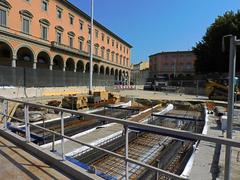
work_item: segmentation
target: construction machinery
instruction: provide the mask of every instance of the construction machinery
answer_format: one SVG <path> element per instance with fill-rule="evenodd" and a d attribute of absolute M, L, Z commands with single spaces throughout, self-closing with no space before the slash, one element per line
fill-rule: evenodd
<path fill-rule="evenodd" d="M 206 84 L 206 92 L 210 100 L 227 100 L 228 96 L 228 80 L 227 78 L 224 78 L 220 79 L 208 80 Z M 240 95 L 239 82 L 236 77 L 235 88 L 235 98 L 236 100 L 240 100 Z"/>

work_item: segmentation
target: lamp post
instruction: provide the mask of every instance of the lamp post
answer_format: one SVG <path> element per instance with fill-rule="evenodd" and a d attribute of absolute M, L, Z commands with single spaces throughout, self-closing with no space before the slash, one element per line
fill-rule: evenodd
<path fill-rule="evenodd" d="M 91 0 L 91 25 L 90 40 L 90 65 L 89 76 L 90 74 L 89 81 L 90 79 L 89 86 L 89 95 L 92 95 L 93 93 L 93 82 L 92 84 L 93 76 L 93 23 L 94 7 L 94 0 Z"/>

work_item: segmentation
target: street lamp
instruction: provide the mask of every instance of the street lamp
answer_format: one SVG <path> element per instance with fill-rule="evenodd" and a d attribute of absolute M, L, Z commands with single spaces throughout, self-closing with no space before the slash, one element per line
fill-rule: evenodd
<path fill-rule="evenodd" d="M 90 67 L 89 74 L 90 76 L 89 81 L 90 79 L 89 86 L 89 95 L 92 95 L 93 93 L 93 86 L 92 82 L 93 78 L 93 23 L 94 7 L 94 0 L 91 0 L 91 25 L 90 40 Z"/>

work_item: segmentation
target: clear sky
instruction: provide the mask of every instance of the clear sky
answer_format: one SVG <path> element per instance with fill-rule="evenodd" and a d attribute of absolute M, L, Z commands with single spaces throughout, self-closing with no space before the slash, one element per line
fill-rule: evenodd
<path fill-rule="evenodd" d="M 95 4 L 94 14 L 94 19 L 121 37 L 133 46 L 131 59 L 133 63 L 137 63 L 142 60 L 148 60 L 149 55 L 163 51 L 190 50 L 202 37 L 205 33 L 208 26 L 212 23 L 218 15 L 222 15 L 229 10 L 237 11 L 240 7 L 240 0 L 94 0 Z M 90 13 L 90 4 L 91 0 L 68 0 L 89 15 Z"/>

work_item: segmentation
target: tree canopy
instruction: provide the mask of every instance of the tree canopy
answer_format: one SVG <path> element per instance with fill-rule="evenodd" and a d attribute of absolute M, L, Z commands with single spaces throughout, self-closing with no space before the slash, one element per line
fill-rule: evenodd
<path fill-rule="evenodd" d="M 229 62 L 229 38 L 225 42 L 226 51 L 222 53 L 222 36 L 231 34 L 236 35 L 239 39 L 240 35 L 240 11 L 236 12 L 228 11 L 222 16 L 218 16 L 215 21 L 207 30 L 201 41 L 196 43 L 196 47 L 193 47 L 193 51 L 197 58 L 195 62 L 195 69 L 196 73 L 212 73 L 216 72 L 221 73 L 228 72 Z M 239 61 L 240 59 L 240 48 L 237 51 L 237 71 L 239 71 L 240 65 Z"/>

